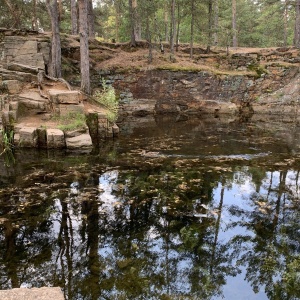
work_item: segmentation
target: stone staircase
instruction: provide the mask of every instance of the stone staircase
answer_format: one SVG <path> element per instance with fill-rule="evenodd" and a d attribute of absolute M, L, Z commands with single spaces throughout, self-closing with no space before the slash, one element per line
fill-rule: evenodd
<path fill-rule="evenodd" d="M 14 131 L 14 139 L 16 147 L 55 148 L 80 149 L 89 149 L 100 141 L 107 138 L 111 138 L 117 135 L 119 131 L 115 124 L 110 124 L 106 117 L 106 113 L 104 109 L 88 102 L 87 98 L 77 90 L 70 90 L 70 86 L 62 80 L 52 79 L 44 75 L 45 67 L 48 63 L 49 59 L 49 41 L 30 40 L 26 38 L 17 36 L 5 36 L 0 46 L 0 53 L 3 52 L 0 61 L 0 111 L 1 113 L 0 124 L 3 128 Z M 62 130 L 58 128 L 59 126 L 57 119 L 71 114 L 85 114 L 86 118 L 86 125 L 79 129 L 73 130 Z"/>

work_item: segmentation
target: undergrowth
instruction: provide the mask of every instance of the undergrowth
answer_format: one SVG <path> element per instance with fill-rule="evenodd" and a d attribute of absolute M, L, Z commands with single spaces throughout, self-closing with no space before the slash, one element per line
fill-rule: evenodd
<path fill-rule="evenodd" d="M 69 131 L 86 128 L 86 118 L 84 114 L 79 112 L 69 112 L 68 114 L 60 116 L 54 116 L 54 120 L 58 122 L 59 123 L 57 127 L 61 130 L 64 131 Z"/>
<path fill-rule="evenodd" d="M 118 116 L 119 104 L 113 86 L 105 84 L 107 83 L 103 79 L 102 84 L 102 91 L 96 91 L 92 97 L 94 101 L 101 105 L 105 108 L 107 109 L 107 111 L 106 115 L 108 120 L 112 123 L 113 123 L 117 120 Z"/>

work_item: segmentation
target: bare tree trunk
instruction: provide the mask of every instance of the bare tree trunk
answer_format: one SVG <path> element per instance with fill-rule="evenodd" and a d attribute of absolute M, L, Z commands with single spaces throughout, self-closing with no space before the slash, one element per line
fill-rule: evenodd
<path fill-rule="evenodd" d="M 131 0 L 129 0 L 129 6 L 130 22 L 131 39 L 130 43 L 131 47 L 136 47 L 136 37 L 135 28 L 136 30 L 135 21 L 135 17 L 133 5 L 133 1 Z"/>
<path fill-rule="evenodd" d="M 72 35 L 77 35 L 78 33 L 78 13 L 77 9 L 76 0 L 71 0 L 71 31 Z"/>
<path fill-rule="evenodd" d="M 175 13 L 175 0 L 171 0 L 171 20 L 170 37 L 170 48 L 171 56 L 175 55 L 174 54 L 174 47 L 175 31 Z"/>
<path fill-rule="evenodd" d="M 208 40 L 206 52 L 209 53 L 211 51 L 212 37 L 212 1 L 214 0 L 209 0 L 208 5 Z"/>
<path fill-rule="evenodd" d="M 150 29 L 150 24 L 149 17 L 147 14 L 146 21 L 146 31 L 148 47 L 149 51 L 148 58 L 148 63 L 151 64 L 153 60 L 152 47 L 152 43 Z"/>
<path fill-rule="evenodd" d="M 79 12 L 79 24 L 80 46 L 80 55 L 81 77 L 81 90 L 85 93 L 89 95 L 91 93 L 90 80 L 89 57 L 88 33 L 88 8 L 87 1 L 89 0 L 78 0 Z"/>
<path fill-rule="evenodd" d="M 137 0 L 132 0 L 133 10 L 133 16 L 134 26 L 135 40 L 141 40 L 141 28 L 140 19 L 138 14 L 137 5 Z"/>
<path fill-rule="evenodd" d="M 190 38 L 190 57 L 192 60 L 193 56 L 193 51 L 194 35 L 194 27 L 195 11 L 194 13 L 195 7 L 195 0 L 191 0 L 191 30 L 190 35 L 191 33 Z"/>
<path fill-rule="evenodd" d="M 47 3 L 47 7 L 51 20 L 51 24 L 52 32 L 51 45 L 50 66 L 48 66 L 48 74 L 52 77 L 56 78 L 60 78 L 61 76 L 61 41 L 60 39 L 59 20 L 58 5 L 57 0 L 47 0 L 46 5 Z"/>
<path fill-rule="evenodd" d="M 119 35 L 120 21 L 121 17 L 119 16 L 121 15 L 120 12 L 120 6 L 119 1 L 114 1 L 114 5 L 116 17 L 115 28 L 115 41 L 118 42 L 119 42 Z"/>
<path fill-rule="evenodd" d="M 180 5 L 177 1 L 177 23 L 176 38 L 176 52 L 178 52 L 179 48 L 179 42 L 180 26 Z"/>
<path fill-rule="evenodd" d="M 283 15 L 284 25 L 284 33 L 283 31 L 284 39 L 284 47 L 287 47 L 288 30 L 288 0 L 285 0 L 284 5 Z"/>
<path fill-rule="evenodd" d="M 94 38 L 95 36 L 95 24 L 94 26 L 95 20 L 94 16 L 93 5 L 92 0 L 88 0 L 88 4 L 87 2 L 88 8 L 87 7 L 88 15 L 88 31 L 89 37 Z"/>
<path fill-rule="evenodd" d="M 168 10 L 167 1 L 164 6 L 164 16 L 165 32 L 165 42 L 168 42 L 169 41 L 168 26 L 169 21 L 168 14 Z"/>
<path fill-rule="evenodd" d="M 233 47 L 237 47 L 238 46 L 237 35 L 236 17 L 236 0 L 232 0 L 232 28 L 233 38 L 232 43 L 233 41 Z"/>
<path fill-rule="evenodd" d="M 300 0 L 296 0 L 295 7 L 296 14 L 295 23 L 294 40 L 294 46 L 299 47 L 300 47 Z"/>
<path fill-rule="evenodd" d="M 218 35 L 219 19 L 219 9 L 218 0 L 214 0 L 214 33 L 213 35 L 214 45 L 217 45 L 218 43 Z"/>

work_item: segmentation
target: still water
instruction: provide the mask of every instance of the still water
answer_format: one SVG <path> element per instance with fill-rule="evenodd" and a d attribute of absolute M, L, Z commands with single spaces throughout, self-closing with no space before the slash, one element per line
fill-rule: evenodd
<path fill-rule="evenodd" d="M 231 299 L 300 299 L 300 203 L 299 192 L 300 150 L 299 127 L 292 122 L 284 123 L 277 121 L 255 121 L 243 123 L 237 121 L 209 120 L 198 118 L 187 120 L 164 118 L 132 120 L 121 124 L 121 135 L 117 140 L 104 143 L 91 153 L 22 150 L 17 152 L 15 164 L 7 165 L 1 156 L 0 166 L 0 289 L 23 287 L 60 286 L 66 298 L 71 300 L 84 299 Z"/>

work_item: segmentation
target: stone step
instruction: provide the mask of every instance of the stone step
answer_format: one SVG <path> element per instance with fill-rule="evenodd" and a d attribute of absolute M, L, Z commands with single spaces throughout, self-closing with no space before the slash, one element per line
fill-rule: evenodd
<path fill-rule="evenodd" d="M 80 93 L 81 92 L 77 91 L 62 90 L 56 89 L 52 89 L 48 91 L 50 97 L 50 101 L 53 103 L 58 104 L 80 104 L 81 100 Z"/>

